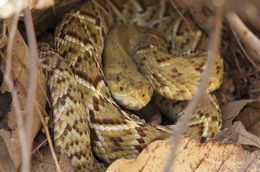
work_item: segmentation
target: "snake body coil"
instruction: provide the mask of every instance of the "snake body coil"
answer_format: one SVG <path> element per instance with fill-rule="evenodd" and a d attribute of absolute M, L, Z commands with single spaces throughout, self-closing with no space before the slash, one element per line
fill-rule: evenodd
<path fill-rule="evenodd" d="M 177 58 L 174 70 L 171 66 L 171 57 L 167 52 L 159 51 L 161 46 L 157 43 L 153 46 L 143 46 L 149 43 L 144 40 L 136 53 L 138 57 L 140 70 L 147 74 L 148 79 L 154 81 L 152 84 L 154 89 L 160 94 L 169 98 L 176 98 L 184 100 L 190 99 L 196 90 L 196 85 L 199 80 L 202 67 L 206 58 L 202 55 L 204 51 L 198 48 L 200 43 L 204 43 L 205 36 L 201 36 L 201 32 L 193 28 L 196 38 L 191 43 L 188 39 L 189 34 L 185 32 L 178 36 L 183 24 L 181 19 L 173 9 L 167 9 L 171 6 L 165 1 L 125 0 L 92 0 L 81 6 L 80 9 L 69 13 L 65 16 L 60 25 L 56 28 L 54 44 L 53 48 L 46 44 L 41 44 L 39 47 L 40 57 L 47 58 L 48 86 L 50 91 L 54 118 L 54 138 L 55 146 L 62 152 L 67 154 L 71 160 L 73 167 L 79 171 L 91 171 L 102 170 L 103 168 L 97 161 L 95 157 L 106 163 L 110 163 L 114 160 L 120 157 L 129 158 L 134 157 L 141 151 L 151 142 L 155 140 L 167 138 L 171 133 L 162 127 L 156 127 L 133 119 L 115 103 L 111 95 L 104 79 L 102 63 L 102 55 L 105 43 L 105 39 L 110 29 L 115 23 L 130 24 L 135 24 L 152 28 L 155 27 L 161 32 L 175 36 L 176 43 L 168 49 L 174 50 L 179 48 L 180 51 L 174 52 L 175 56 L 180 55 L 194 55 L 202 57 L 192 58 L 189 63 L 185 61 L 186 58 Z M 192 125 L 201 129 L 203 137 L 209 137 L 219 130 L 221 120 L 219 114 L 208 114 L 208 116 L 200 116 Z M 219 86 L 223 71 L 222 62 L 220 57 L 212 78 L 208 91 L 212 91 Z M 198 125 L 211 121 L 213 127 L 206 125 Z M 145 60 L 147 54 L 151 55 L 153 51 L 153 58 Z M 165 38 L 168 43 L 174 39 L 170 36 Z M 164 64 L 164 67 L 159 67 L 155 64 Z M 156 71 L 151 73 L 153 67 Z M 185 87 L 187 81 L 190 85 Z M 171 84 L 176 82 L 176 86 Z M 206 131 L 210 131 L 210 136 Z M 173 28 L 168 26 L 177 26 Z M 182 82 L 181 78 L 185 78 Z M 171 78 L 178 78 L 174 80 Z"/>

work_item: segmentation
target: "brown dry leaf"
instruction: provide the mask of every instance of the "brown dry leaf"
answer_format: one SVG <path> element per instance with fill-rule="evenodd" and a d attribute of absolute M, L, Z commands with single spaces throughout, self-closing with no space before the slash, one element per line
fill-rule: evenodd
<path fill-rule="evenodd" d="M 254 135 L 246 130 L 243 125 L 240 121 L 237 121 L 230 127 L 223 130 L 215 136 L 214 137 L 211 141 L 215 141 L 228 144 L 234 143 L 244 145 L 254 146 L 258 148 L 260 148 L 260 137 L 258 137 L 255 135 Z"/>
<path fill-rule="evenodd" d="M 244 107 L 249 103 L 253 102 L 255 100 L 249 99 L 248 100 L 244 100 L 234 101 L 224 105 L 221 107 L 222 115 L 222 122 L 223 120 L 222 128 L 224 129 L 232 126 L 233 121 L 239 114 Z"/>
<path fill-rule="evenodd" d="M 260 151 L 255 151 L 251 153 L 243 149 L 239 146 L 232 144 L 228 145 L 217 143 L 209 142 L 211 143 L 201 144 L 186 138 L 183 138 L 181 142 L 178 150 L 176 156 L 175 164 L 170 171 L 233 171 L 255 171 L 259 170 L 260 162 Z M 170 151 L 170 144 L 166 141 L 156 141 L 151 144 L 135 159 L 126 160 L 124 159 L 120 159 L 111 164 L 107 170 L 107 172 L 125 172 L 129 171 L 133 172 L 137 171 L 148 172 L 162 171 L 167 161 L 167 156 Z"/>
<path fill-rule="evenodd" d="M 238 142 L 236 143 L 243 145 L 247 145 L 254 146 L 260 148 L 260 137 L 256 137 L 258 136 L 252 134 L 245 129 L 241 122 L 238 121 L 237 123 L 236 121 L 234 125 L 237 125 L 239 135 L 238 140 Z"/>
<path fill-rule="evenodd" d="M 10 110 L 10 106 L 12 102 L 11 94 L 9 92 L 1 93 L 0 91 L 0 119 Z M 0 129 L 1 127 L 1 122 L 0 124 Z"/>
<path fill-rule="evenodd" d="M 13 49 L 12 53 L 12 57 L 11 76 L 14 83 L 15 88 L 17 91 L 18 97 L 21 104 L 21 107 L 24 107 L 27 94 L 28 82 L 29 77 L 28 76 L 29 56 L 29 52 L 28 48 L 21 35 L 17 30 L 15 35 Z M 40 125 L 39 114 L 43 114 L 45 106 L 46 99 L 45 90 L 46 90 L 45 85 L 45 81 L 43 73 L 39 70 L 38 73 L 38 77 L 37 90 L 36 94 L 37 100 L 35 104 L 36 108 L 35 112 L 34 119 L 35 122 L 32 130 L 34 131 L 34 137 L 38 131 L 40 127 Z M 11 111 L 8 115 L 9 117 L 8 126 L 13 130 L 15 130 L 17 126 L 16 125 L 14 109 L 12 108 L 11 107 Z M 4 74 L 5 70 L 6 60 L 6 56 L 4 56 L 2 60 L 1 66 L 1 70 Z M 0 88 L 0 90 L 4 92 L 7 91 L 11 92 L 10 91 L 8 87 L 4 82 Z"/>
<path fill-rule="evenodd" d="M 0 138 L 2 138 L 3 142 L 2 144 L 4 144 L 6 149 L 5 150 L 0 152 L 1 156 L 10 157 L 12 162 L 7 162 L 14 164 L 15 169 L 18 169 L 20 164 L 20 155 L 21 151 L 20 144 L 19 135 L 17 131 L 11 132 L 7 131 L 3 129 L 0 129 Z"/>
<path fill-rule="evenodd" d="M 52 157 L 49 147 L 48 149 L 48 145 L 42 147 L 34 153 L 33 157 L 32 166 L 32 171 L 42 172 L 51 171 L 56 171 L 56 168 L 54 163 L 52 159 Z M 71 162 L 67 155 L 63 154 L 62 153 L 59 157 L 59 163 L 62 172 L 74 172 L 74 170 L 71 164 Z"/>
<path fill-rule="evenodd" d="M 12 58 L 11 75 L 15 88 L 17 92 L 19 101 L 23 110 L 26 100 L 28 84 L 28 79 L 29 53 L 28 48 L 22 37 L 18 31 L 16 31 L 14 41 L 13 49 L 12 54 Z M 37 101 L 35 101 L 35 110 L 33 122 L 31 130 L 32 130 L 33 135 L 32 137 L 34 138 L 41 126 L 39 115 L 44 114 L 45 102 L 46 102 L 45 89 L 45 83 L 44 76 L 40 70 L 38 72 L 38 77 L 37 90 L 36 95 Z M 15 141 L 19 142 L 15 111 L 12 104 L 11 110 L 8 114 L 4 115 L 8 118 L 7 123 L 8 128 L 13 131 L 10 139 L 9 140 Z M 16 153 L 21 151 L 19 149 L 13 152 L 9 151 L 11 150 L 13 145 L 6 140 L 5 139 L 5 143 L 16 167 L 18 167 L 20 160 L 20 154 Z M 3 73 L 5 72 L 6 60 L 6 56 L 3 56 L 1 60 L 1 64 L 0 68 Z M 0 86 L 0 91 L 4 92 L 6 91 L 10 92 L 9 87 L 4 83 Z M 3 132 L 1 132 L 0 134 L 3 138 Z M 13 158 L 14 156 L 19 157 L 14 159 Z M 10 28 L 8 23 L 8 25 L 8 31 Z"/>
<path fill-rule="evenodd" d="M 258 137 L 260 134 L 260 116 L 259 118 L 260 110 L 260 104 L 259 100 L 249 99 L 251 100 L 243 100 L 231 102 L 226 105 L 224 105 L 222 109 L 223 117 L 223 126 L 224 130 L 223 130 L 213 139 L 216 141 L 227 143 L 236 143 L 238 144 L 254 146 L 260 148 L 260 137 Z M 241 121 L 239 122 L 235 122 L 236 121 Z"/>
<path fill-rule="evenodd" d="M 72 167 L 71 162 L 68 156 L 64 154 L 61 154 L 59 158 L 59 162 L 62 172 L 74 172 L 74 168 Z"/>
<path fill-rule="evenodd" d="M 35 153 L 34 154 L 32 160 L 32 171 L 43 172 L 56 171 L 56 168 L 54 163 L 50 152 L 48 146 L 45 146 L 43 147 Z"/>
<path fill-rule="evenodd" d="M 2 137 L 0 137 L 0 153 L 1 151 L 0 156 L 0 171 L 15 171 L 15 168 L 12 160 L 11 159 L 10 155 L 7 150 L 7 148 L 4 141 Z"/>
<path fill-rule="evenodd" d="M 258 136 L 260 136 L 260 102 L 259 100 L 251 103 L 248 103 L 246 106 L 237 117 L 235 120 L 237 121 L 241 121 L 245 127 L 247 131 L 248 131 Z"/>

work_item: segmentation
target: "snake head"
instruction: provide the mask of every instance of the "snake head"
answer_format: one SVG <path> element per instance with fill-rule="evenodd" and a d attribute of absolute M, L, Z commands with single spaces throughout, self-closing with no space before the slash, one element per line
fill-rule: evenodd
<path fill-rule="evenodd" d="M 141 74 L 128 68 L 121 68 L 121 71 L 119 67 L 115 68 L 111 68 L 105 71 L 108 86 L 113 97 L 116 101 L 119 104 L 130 110 L 138 110 L 142 108 L 148 104 L 151 99 L 153 93 L 153 89 L 152 86 L 149 81 L 144 78 Z"/>

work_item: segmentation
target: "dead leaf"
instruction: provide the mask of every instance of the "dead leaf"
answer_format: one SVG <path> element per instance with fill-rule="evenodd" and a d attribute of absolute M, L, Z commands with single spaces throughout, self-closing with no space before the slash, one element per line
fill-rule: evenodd
<path fill-rule="evenodd" d="M 237 121 L 230 127 L 223 130 L 215 136 L 214 137 L 211 141 L 215 141 L 227 144 L 231 144 L 231 143 L 235 144 L 239 144 L 248 146 L 254 146 L 260 148 L 260 137 L 258 137 L 255 135 L 249 132 L 244 128 L 243 124 L 239 121 Z"/>
<path fill-rule="evenodd" d="M 20 164 L 21 154 L 20 156 L 21 150 L 20 145 L 19 134 L 17 130 L 16 130 L 12 132 L 7 131 L 3 129 L 0 129 L 0 138 L 1 136 L 5 144 L 8 154 L 2 154 L 7 152 L 0 152 L 0 153 L 7 157 L 10 156 L 15 168 L 15 169 L 19 169 L 18 168 Z"/>
<path fill-rule="evenodd" d="M 74 172 L 74 168 L 72 167 L 71 162 L 68 156 L 64 154 L 61 154 L 59 160 L 59 162 L 62 172 Z"/>
<path fill-rule="evenodd" d="M 259 116 L 260 112 L 260 104 L 259 100 L 249 99 L 247 100 L 233 101 L 222 107 L 223 119 L 223 126 L 224 130 L 219 133 L 214 139 L 216 141 L 227 143 L 236 143 L 238 144 L 254 146 L 260 148 L 260 138 L 256 136 L 260 135 L 259 130 L 260 132 L 260 120 Z M 242 123 L 238 122 L 234 122 L 237 121 L 241 121 Z"/>
<path fill-rule="evenodd" d="M 28 72 L 29 60 L 29 51 L 27 46 L 21 35 L 17 29 L 15 35 L 13 47 L 12 56 L 11 77 L 13 81 L 15 88 L 17 92 L 19 101 L 23 110 L 25 106 L 28 84 L 29 77 L 28 76 L 29 70 Z M 39 116 L 44 114 L 45 105 L 46 101 L 45 88 L 45 82 L 43 73 L 39 69 L 38 74 L 38 79 L 36 96 L 37 100 L 35 102 L 35 108 L 33 118 L 33 122 L 31 130 L 32 132 L 33 139 L 38 132 L 41 126 L 41 124 Z M 20 152 L 20 148 L 19 144 L 13 145 L 8 141 L 14 141 L 18 143 L 20 142 L 18 135 L 16 117 L 14 108 L 12 103 L 10 112 L 6 115 L 8 119 L 6 125 L 9 129 L 13 131 L 12 135 L 8 136 L 11 138 L 8 140 L 4 139 L 8 150 L 17 149 L 14 151 L 9 151 L 11 157 L 14 162 L 16 168 L 19 166 L 20 158 L 20 154 L 17 152 Z M 6 60 L 6 56 L 3 56 L 1 60 L 1 65 L 0 67 L 2 72 L 5 73 Z M 10 92 L 9 88 L 4 81 L 0 88 L 0 91 L 5 92 Z M 8 31 L 10 31 L 10 26 L 11 20 L 8 24 Z"/>
<path fill-rule="evenodd" d="M 54 162 L 49 148 L 48 145 L 45 145 L 34 152 L 33 156 L 32 167 L 33 168 L 32 171 L 42 172 L 51 171 L 56 171 L 56 167 Z M 74 170 L 71 164 L 71 162 L 67 155 L 63 154 L 60 154 L 59 157 L 59 164 L 62 172 L 74 172 Z"/>
<path fill-rule="evenodd" d="M 28 83 L 29 78 L 28 75 L 29 57 L 29 53 L 28 48 L 21 35 L 17 30 L 15 35 L 13 48 L 11 73 L 13 81 L 15 85 L 15 88 L 17 92 L 19 100 L 21 104 L 21 107 L 24 107 L 25 105 L 27 93 Z M 32 129 L 35 136 L 38 131 L 40 127 L 40 120 L 38 115 L 43 113 L 43 111 L 45 107 L 46 100 L 45 89 L 46 91 L 45 85 L 45 81 L 43 73 L 39 70 L 38 73 L 38 81 L 37 86 L 38 88 L 36 94 L 37 100 L 35 104 L 36 108 L 34 118 L 34 125 Z M 16 125 L 16 119 L 15 115 L 14 108 L 11 108 L 11 112 L 8 114 L 9 118 L 8 125 L 12 130 L 15 130 L 17 126 Z M 6 61 L 6 56 L 4 56 L 2 60 L 1 66 L 1 70 L 4 74 Z M 1 91 L 8 91 L 10 92 L 9 88 L 4 82 L 0 88 Z M 11 25 L 8 25 L 8 29 L 9 27 Z"/>
<path fill-rule="evenodd" d="M 12 102 L 11 94 L 9 92 L 1 93 L 0 91 L 0 119 L 10 110 L 10 106 Z"/>
<path fill-rule="evenodd" d="M 0 137 L 0 171 L 15 171 L 15 168 L 12 160 L 8 151 L 7 150 L 6 144 L 5 143 L 2 137 Z"/>
<path fill-rule="evenodd" d="M 253 102 L 255 100 L 251 99 L 247 99 L 245 100 L 233 101 L 229 103 L 224 105 L 221 107 L 222 117 L 223 125 L 222 123 L 222 128 L 224 129 L 229 127 L 232 126 L 233 121 L 239 114 L 244 107 L 249 103 Z"/>
<path fill-rule="evenodd" d="M 259 170 L 260 162 L 260 151 L 255 151 L 251 153 L 245 150 L 241 147 L 237 145 L 232 144 L 228 145 L 224 144 L 209 142 L 211 143 L 201 144 L 186 138 L 181 141 L 178 149 L 174 165 L 170 171 L 225 171 L 255 171 Z M 125 172 L 129 171 L 133 172 L 137 171 L 148 172 L 162 171 L 167 161 L 167 156 L 170 151 L 171 146 L 169 142 L 163 141 L 155 141 L 149 145 L 146 149 L 142 151 L 140 155 L 135 159 L 131 159 L 127 160 L 123 159 L 116 160 L 107 170 L 107 172 Z"/>
<path fill-rule="evenodd" d="M 258 136 L 252 134 L 246 130 L 243 126 L 241 122 L 235 122 L 235 124 L 234 125 L 238 123 L 241 126 L 237 127 L 239 128 L 239 133 L 238 144 L 244 145 L 248 145 L 253 146 L 260 148 L 260 137 L 256 137 Z"/>
<path fill-rule="evenodd" d="M 260 101 L 258 100 L 247 104 L 245 107 L 237 117 L 235 120 L 237 121 L 241 121 L 245 127 L 247 131 L 248 131 L 256 135 L 256 136 L 260 136 Z"/>
<path fill-rule="evenodd" d="M 39 150 L 33 155 L 32 160 L 32 171 L 43 172 L 51 171 L 51 172 L 56 170 L 55 164 L 54 163 L 50 152 L 48 146 L 45 146 Z"/>

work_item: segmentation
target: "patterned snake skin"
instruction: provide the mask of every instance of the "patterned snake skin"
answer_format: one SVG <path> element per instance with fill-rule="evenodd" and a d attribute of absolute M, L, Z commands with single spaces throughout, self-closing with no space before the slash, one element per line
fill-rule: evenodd
<path fill-rule="evenodd" d="M 168 138 L 171 132 L 162 126 L 153 126 L 129 117 L 129 113 L 121 109 L 114 101 L 104 79 L 102 63 L 102 55 L 105 43 L 105 39 L 109 31 L 116 23 L 138 25 L 153 28 L 166 35 L 165 39 L 169 49 L 173 55 L 168 54 L 159 41 L 154 41 L 152 37 L 139 41 L 139 46 L 133 51 L 138 66 L 152 84 L 153 89 L 160 95 L 179 100 L 189 100 L 195 92 L 205 60 L 206 38 L 195 26 L 187 27 L 178 13 L 164 0 L 159 1 L 155 0 L 148 1 L 142 0 L 93 0 L 87 2 L 78 9 L 67 14 L 56 29 L 54 36 L 54 46 L 44 43 L 39 45 L 40 57 L 46 59 L 48 88 L 50 92 L 54 119 L 54 143 L 59 152 L 66 153 L 71 160 L 73 167 L 78 171 L 101 171 L 105 169 L 99 161 L 110 163 L 119 157 L 130 158 L 137 156 L 151 141 Z M 210 138 L 220 129 L 221 123 L 220 113 L 218 112 L 204 114 L 200 113 L 194 117 L 190 127 L 200 131 L 196 133 L 199 137 Z M 208 93 L 219 87 L 223 73 L 223 60 L 219 57 L 208 89 Z M 180 58 L 176 56 L 194 56 L 194 58 Z M 171 64 L 175 63 L 174 67 L 166 64 Z M 152 57 L 146 59 L 147 55 Z M 185 11 L 181 14 L 186 15 Z"/>

